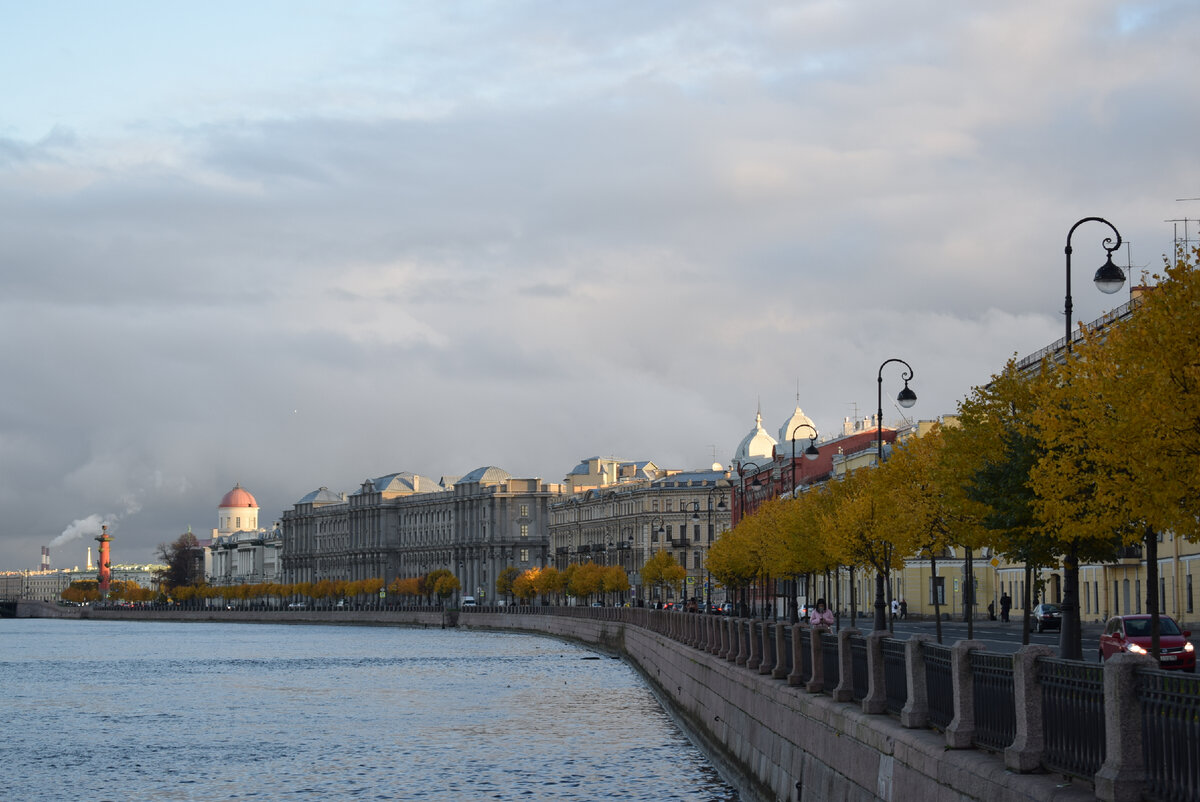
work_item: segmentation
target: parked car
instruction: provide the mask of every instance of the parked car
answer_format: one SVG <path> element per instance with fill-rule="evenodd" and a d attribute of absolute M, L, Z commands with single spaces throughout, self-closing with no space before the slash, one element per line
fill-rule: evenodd
<path fill-rule="evenodd" d="M 1099 640 L 1099 656 L 1102 661 L 1122 652 L 1148 654 L 1151 649 L 1151 616 L 1147 614 L 1116 616 L 1109 619 Z M 1174 619 L 1160 614 L 1160 652 L 1159 661 L 1161 668 L 1194 672 L 1196 663 L 1194 647 L 1190 640 L 1191 634 L 1190 630 L 1182 630 Z"/>
<path fill-rule="evenodd" d="M 298 601 L 296 602 L 288 603 L 288 609 L 296 610 L 307 609 L 308 606 L 306 602 Z"/>
<path fill-rule="evenodd" d="M 463 596 L 461 600 L 461 606 L 465 608 L 466 607 L 477 607 L 477 602 L 474 596 Z"/>
<path fill-rule="evenodd" d="M 1043 603 L 1035 606 L 1030 615 L 1030 629 L 1039 632 L 1043 632 L 1048 629 L 1061 630 L 1062 620 L 1062 611 L 1058 604 Z"/>

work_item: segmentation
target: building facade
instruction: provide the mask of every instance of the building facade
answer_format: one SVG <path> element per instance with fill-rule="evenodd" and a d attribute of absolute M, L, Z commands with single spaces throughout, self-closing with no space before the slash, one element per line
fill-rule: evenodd
<path fill-rule="evenodd" d="M 653 554 L 664 549 L 687 570 L 683 593 L 686 598 L 723 601 L 723 591 L 716 589 L 704 567 L 709 547 L 730 525 L 730 475 L 718 466 L 709 471 L 687 472 L 663 470 L 651 463 L 594 457 L 583 461 L 564 482 L 575 490 L 551 506 L 551 542 L 554 565 L 561 571 L 573 563 L 593 562 L 605 565 L 620 565 L 629 577 L 635 599 L 646 602 L 674 600 L 673 590 L 646 587 L 641 578 L 642 567 Z M 583 475 L 608 480 L 597 483 L 577 481 Z M 667 593 L 667 598 L 655 599 L 658 592 Z"/>
<path fill-rule="evenodd" d="M 563 485 L 545 483 L 535 478 L 515 478 L 501 468 L 486 465 L 459 478 L 443 477 L 439 482 L 413 473 L 397 473 L 366 481 L 353 494 L 336 494 L 323 487 L 303 497 L 282 518 L 284 582 L 309 582 L 324 579 L 354 580 L 379 578 L 389 585 L 394 579 L 421 576 L 438 569 L 450 570 L 458 578 L 464 595 L 473 595 L 484 604 L 493 600 L 498 573 L 510 566 L 519 570 L 546 565 L 549 547 L 549 503 L 563 495 Z"/>
<path fill-rule="evenodd" d="M 212 530 L 212 538 L 204 546 L 204 574 L 209 585 L 219 586 L 278 582 L 281 575 L 282 531 L 278 521 L 270 529 L 258 527 L 260 508 L 254 496 L 239 484 L 235 484 L 234 488 L 224 495 L 218 505 L 218 527 Z"/>

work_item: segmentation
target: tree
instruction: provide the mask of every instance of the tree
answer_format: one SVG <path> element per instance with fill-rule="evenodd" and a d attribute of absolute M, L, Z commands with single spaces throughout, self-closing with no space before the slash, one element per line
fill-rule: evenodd
<path fill-rule="evenodd" d="M 544 599 L 551 596 L 561 596 L 566 588 L 566 575 L 553 566 L 547 566 L 538 570 L 534 577 L 534 582 L 537 593 L 542 595 Z"/>
<path fill-rule="evenodd" d="M 1158 654 L 1159 616 L 1157 541 L 1164 530 L 1191 541 L 1200 536 L 1200 508 L 1195 491 L 1200 474 L 1200 365 L 1194 336 L 1200 323 L 1200 276 L 1196 264 L 1198 254 L 1180 251 L 1152 290 L 1142 296 L 1132 317 L 1102 332 L 1087 332 L 1073 359 L 1062 367 L 1056 381 L 1044 386 L 1039 422 L 1045 434 L 1046 452 L 1032 473 L 1040 514 L 1052 528 L 1102 556 L 1114 557 L 1116 547 L 1142 542 L 1147 569 L 1146 606 L 1152 617 L 1152 653 Z"/>
<path fill-rule="evenodd" d="M 196 558 L 202 551 L 196 536 L 190 531 L 181 535 L 173 542 L 160 544 L 157 549 L 157 558 L 167 567 L 158 573 L 160 585 L 173 589 L 193 585 L 203 584 L 202 561 Z"/>
<path fill-rule="evenodd" d="M 1056 564 L 1060 544 L 1047 536 L 1034 507 L 1036 495 L 1030 483 L 1030 472 L 1041 455 L 1042 443 L 1033 419 L 1037 401 L 1035 383 L 1040 380 L 1021 374 L 1014 359 L 1009 361 L 1001 373 L 993 376 L 989 384 L 976 388 L 959 406 L 959 427 L 945 430 L 946 450 L 939 480 L 958 516 L 977 520 L 985 532 L 981 541 L 972 534 L 968 542 L 972 545 L 987 543 L 1012 562 L 1024 565 L 1023 639 L 1027 644 L 1034 575 L 1042 567 Z M 963 545 L 963 538 L 952 533 L 950 543 Z"/>
<path fill-rule="evenodd" d="M 497 595 L 501 597 L 508 596 L 510 600 L 513 594 L 513 583 L 520 573 L 514 566 L 508 566 L 501 570 L 496 580 L 495 587 Z"/>
<path fill-rule="evenodd" d="M 538 575 L 542 569 L 535 568 L 531 568 L 521 573 L 512 581 L 510 592 L 518 598 L 527 604 L 539 593 L 538 584 Z"/>
<path fill-rule="evenodd" d="M 60 596 L 63 600 L 79 604 L 89 604 L 99 600 L 100 596 L 98 586 L 98 580 L 75 580 L 70 583 L 68 587 L 61 592 Z"/>
<path fill-rule="evenodd" d="M 604 568 L 602 572 L 602 591 L 606 594 L 617 594 L 624 593 L 630 590 L 630 583 L 626 572 L 623 567 L 616 565 L 611 565 Z"/>
<path fill-rule="evenodd" d="M 567 590 L 570 595 L 581 598 L 587 599 L 593 595 L 599 593 L 603 590 L 603 571 L 602 567 L 591 561 L 570 566 Z"/>
<path fill-rule="evenodd" d="M 642 573 L 643 582 L 651 585 L 661 592 L 656 595 L 662 596 L 661 589 L 665 586 L 679 589 L 686 576 L 686 570 L 665 549 L 661 549 L 645 562 Z"/>
<path fill-rule="evenodd" d="M 457 577 L 448 571 L 444 571 L 444 573 L 440 574 L 434 582 L 433 591 L 443 601 L 452 594 L 461 589 L 461 584 Z"/>

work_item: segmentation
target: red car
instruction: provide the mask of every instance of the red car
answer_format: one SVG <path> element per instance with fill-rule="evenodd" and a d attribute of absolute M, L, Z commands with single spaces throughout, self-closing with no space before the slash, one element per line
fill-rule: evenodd
<path fill-rule="evenodd" d="M 1151 646 L 1151 615 L 1135 615 L 1115 616 L 1109 619 L 1099 641 L 1099 656 L 1102 661 L 1120 652 L 1149 654 Z M 1164 669 L 1176 669 L 1191 672 L 1195 672 L 1196 658 L 1193 644 L 1189 640 L 1191 632 L 1180 628 L 1176 621 L 1168 616 L 1160 615 L 1160 667 Z"/>

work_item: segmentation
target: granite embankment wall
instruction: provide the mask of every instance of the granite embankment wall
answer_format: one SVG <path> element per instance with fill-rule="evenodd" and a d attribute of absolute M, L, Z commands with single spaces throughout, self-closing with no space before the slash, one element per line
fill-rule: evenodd
<path fill-rule="evenodd" d="M 814 802 L 882 800 L 940 802 L 955 800 L 1092 800 L 1091 790 L 1051 776 L 1013 773 L 1005 768 L 1003 757 L 975 750 L 947 750 L 946 736 L 933 730 L 905 729 L 892 716 L 863 714 L 859 704 L 834 702 L 829 696 L 812 694 L 648 630 L 618 621 L 548 615 L 473 612 L 462 615 L 459 625 L 467 628 L 519 630 L 565 638 L 623 655 L 635 666 L 725 773 L 742 787 L 744 798 Z"/>

